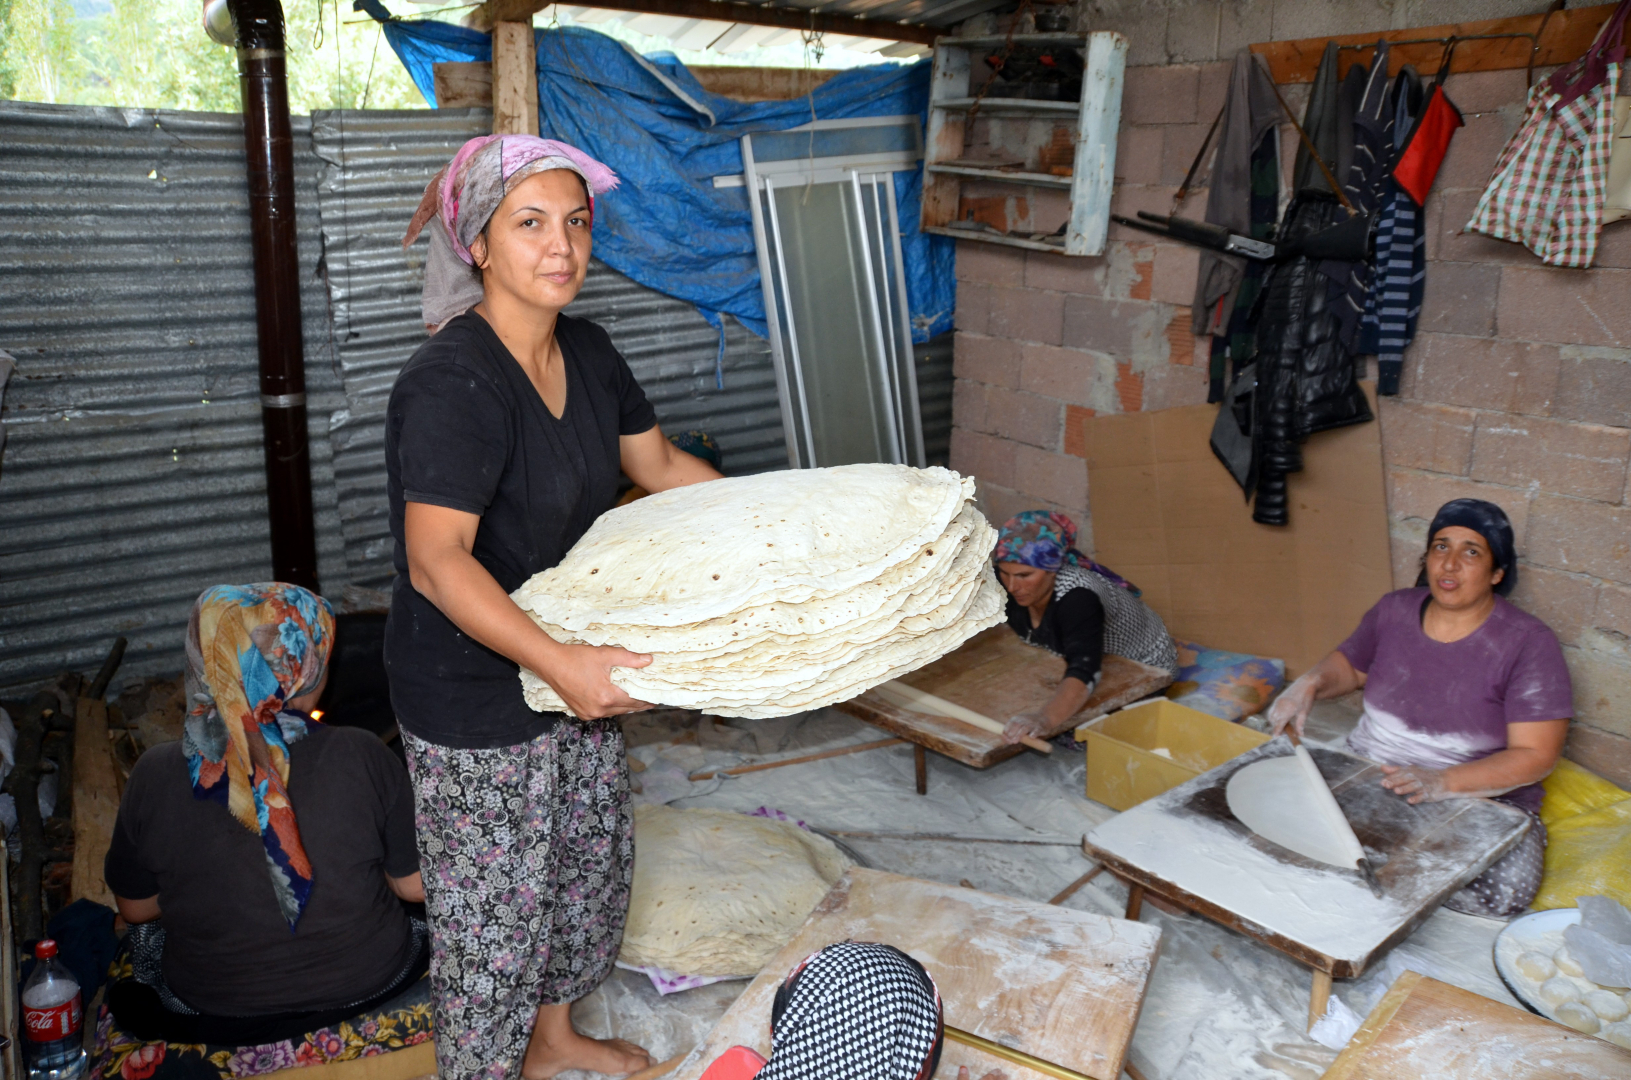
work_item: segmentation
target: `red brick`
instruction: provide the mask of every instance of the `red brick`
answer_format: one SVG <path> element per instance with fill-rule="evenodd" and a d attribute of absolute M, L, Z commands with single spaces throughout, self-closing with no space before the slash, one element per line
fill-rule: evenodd
<path fill-rule="evenodd" d="M 1081 457 L 1046 451 L 1027 446 L 1017 446 L 1014 461 L 1014 487 L 1018 490 L 1064 506 L 1080 507 L 1087 505 L 1087 464 Z"/>
<path fill-rule="evenodd" d="M 1498 71 L 1453 73 L 1446 79 L 1445 88 L 1447 95 L 1465 115 L 1498 110 L 1508 106 L 1521 107 L 1527 97 L 1526 75 L 1520 68 Z"/>
<path fill-rule="evenodd" d="M 987 418 L 987 385 L 957 378 L 953 386 L 952 421 L 955 426 L 987 434 L 993 430 Z"/>
<path fill-rule="evenodd" d="M 1483 192 L 1482 186 L 1476 188 L 1453 190 L 1435 189 L 1426 211 L 1428 278 L 1435 274 L 1438 261 L 1489 263 L 1508 263 L 1533 265 L 1536 257 L 1519 243 L 1496 239 L 1480 233 L 1463 231 L 1472 217 Z"/>
<path fill-rule="evenodd" d="M 1024 282 L 1027 288 L 1092 295 L 1101 295 L 1108 262 L 1104 257 L 1082 258 L 1039 252 L 1026 252 Z"/>
<path fill-rule="evenodd" d="M 951 468 L 964 475 L 971 475 L 988 482 L 1009 486 L 1013 484 L 1015 453 L 1019 445 L 1011 441 L 953 426 L 949 457 Z"/>
<path fill-rule="evenodd" d="M 1126 69 L 1122 102 L 1122 122 L 1129 125 L 1146 124 L 1193 124 L 1197 118 L 1197 101 L 1200 67 L 1192 65 L 1133 66 Z"/>
<path fill-rule="evenodd" d="M 1510 118 L 1503 112 L 1487 112 L 1475 115 L 1465 115 L 1465 126 L 1456 132 L 1434 183 L 1444 189 L 1483 187 L 1487 184 L 1499 156 L 1516 124 L 1517 116 Z"/>
<path fill-rule="evenodd" d="M 1631 351 L 1569 346 L 1562 348 L 1557 388 L 1552 412 L 1553 416 L 1621 427 L 1631 427 Z"/>
<path fill-rule="evenodd" d="M 1407 395 L 1425 401 L 1512 413 L 1549 416 L 1558 379 L 1559 353 L 1556 346 L 1497 339 L 1425 333 L 1419 336 L 1407 354 Z"/>
<path fill-rule="evenodd" d="M 1083 424 L 1097 415 L 1095 410 L 1074 405 L 1068 405 L 1065 412 L 1063 447 L 1065 453 L 1086 459 L 1087 454 L 1086 432 Z"/>
<path fill-rule="evenodd" d="M 1208 394 L 1209 380 L 1205 367 L 1169 365 L 1157 365 L 1143 374 L 1143 410 L 1150 411 L 1204 404 Z"/>
<path fill-rule="evenodd" d="M 1116 184 L 1154 184 L 1160 182 L 1164 143 L 1162 126 L 1133 126 L 1123 128 L 1119 134 L 1115 167 Z"/>
<path fill-rule="evenodd" d="M 1593 266 L 1600 268 L 1631 268 L 1631 227 L 1615 223 L 1600 233 Z"/>
<path fill-rule="evenodd" d="M 986 391 L 985 418 L 989 432 L 1014 440 L 1050 450 L 1058 450 L 1060 441 L 1063 407 L 1058 400 L 990 386 Z"/>
<path fill-rule="evenodd" d="M 1598 598 L 1591 625 L 1595 629 L 1619 636 L 1631 641 L 1631 590 L 1604 583 L 1599 587 Z"/>
<path fill-rule="evenodd" d="M 1623 788 L 1631 788 L 1631 739 L 1581 722 L 1577 721 L 1571 727 L 1569 740 L 1564 752 L 1564 756 Z"/>
<path fill-rule="evenodd" d="M 1064 310 L 1063 343 L 1071 347 L 1108 353 L 1122 360 L 1132 357 L 1141 333 L 1164 331 L 1165 325 L 1160 306 L 1135 300 L 1112 300 L 1094 297 L 1068 297 Z"/>
<path fill-rule="evenodd" d="M 1499 335 L 1527 340 L 1631 348 L 1631 270 L 1609 269 L 1574 270 L 1532 266 L 1502 266 Z"/>
<path fill-rule="evenodd" d="M 1531 508 L 1527 553 L 1530 561 L 1557 569 L 1586 574 L 1624 584 L 1631 584 L 1631 508 L 1611 506 L 1592 501 L 1544 494 L 1535 499 Z"/>
<path fill-rule="evenodd" d="M 1020 373 L 1020 388 L 1031 393 L 1045 396 L 1069 404 L 1105 409 L 1113 404 L 1114 359 L 1104 354 L 1055 346 L 1027 345 L 1023 347 Z"/>
<path fill-rule="evenodd" d="M 1621 658 L 1591 649 L 1565 646 L 1564 652 L 1573 685 L 1576 722 L 1621 737 L 1631 736 L 1631 663 Z"/>
<path fill-rule="evenodd" d="M 1116 389 L 1122 413 L 1130 413 L 1142 411 L 1143 401 L 1143 379 L 1141 374 L 1132 370 L 1130 364 L 1119 364 L 1117 368 Z"/>
<path fill-rule="evenodd" d="M 1168 125 L 1164 128 L 1165 136 L 1163 147 L 1160 182 L 1175 185 L 1181 185 L 1205 139 L 1210 126 L 1211 117 L 1206 117 L 1204 122 L 1186 125 Z M 1196 173 L 1195 184 L 1204 185 L 1209 181 L 1205 161 Z M 1204 211 L 1204 202 L 1197 200 L 1197 205 L 1189 212 L 1198 218 Z M 1216 141 L 1215 137 L 1207 153 L 1215 153 Z"/>
<path fill-rule="evenodd" d="M 990 306 L 987 325 L 989 334 L 1013 339 L 1058 344 L 1061 340 L 1063 298 L 1060 294 L 1030 289 L 990 287 Z"/>
<path fill-rule="evenodd" d="M 1501 267 L 1474 263 L 1439 262 L 1429 267 L 1426 277 L 1419 328 L 1423 331 L 1482 336 L 1495 334 L 1497 294 L 1501 284 Z"/>
<path fill-rule="evenodd" d="M 1505 511 L 1513 525 L 1516 545 L 1521 554 L 1525 551 L 1530 513 L 1529 500 L 1523 491 L 1467 479 L 1389 466 L 1386 470 L 1389 518 L 1398 525 L 1408 526 L 1419 521 L 1418 529 L 1425 544 L 1425 527 L 1443 504 L 1457 498 L 1476 498 L 1493 502 Z"/>
<path fill-rule="evenodd" d="M 1169 348 L 1168 362 L 1183 365 L 1193 365 L 1197 349 L 1195 336 L 1192 331 L 1191 310 L 1187 307 L 1174 308 L 1173 314 L 1166 328 L 1165 335 Z"/>
<path fill-rule="evenodd" d="M 1229 58 L 1201 64 L 1198 78 L 1197 119 L 1210 125 L 1221 109 L 1229 91 L 1233 65 L 1233 51 L 1219 54 Z"/>
<path fill-rule="evenodd" d="M 1618 503 L 1623 492 L 1631 453 L 1631 430 L 1532 417 L 1507 417 L 1485 414 L 1479 418 L 1474 444 L 1471 475 L 1474 479 L 1516 486 L 1536 485 L 1541 491 Z"/>
<path fill-rule="evenodd" d="M 958 331 L 954 339 L 954 377 L 1013 389 L 1018 387 L 1022 348 L 1020 344 L 1004 339 Z"/>
<path fill-rule="evenodd" d="M 1136 275 L 1129 285 L 1128 298 L 1135 300 L 1144 301 L 1152 299 L 1153 293 L 1154 259 L 1149 260 L 1139 259 L 1133 263 L 1133 269 Z"/>
<path fill-rule="evenodd" d="M 1418 404 L 1392 397 L 1379 398 L 1380 405 L 1383 460 L 1386 464 L 1460 476 L 1467 475 L 1471 460 L 1476 413 L 1470 410 L 1433 405 Z"/>
<path fill-rule="evenodd" d="M 1027 510 L 1040 509 L 1064 513 L 1079 521 L 1084 513 L 1081 507 L 1064 507 L 1043 500 L 1034 495 L 1015 490 L 1007 486 L 981 481 L 978 486 L 978 491 L 981 511 L 993 525 L 998 525 L 1015 515 Z"/>
<path fill-rule="evenodd" d="M 977 283 L 959 282 L 957 286 L 954 325 L 957 330 L 983 334 L 987 332 L 989 320 L 990 286 Z"/>
<path fill-rule="evenodd" d="M 1025 256 L 1024 250 L 991 243 L 967 242 L 959 243 L 956 258 L 956 276 L 959 281 L 968 281 L 1003 286 L 1019 286 L 1023 279 Z"/>
<path fill-rule="evenodd" d="M 1517 585 L 1508 598 L 1519 607 L 1544 621 L 1564 644 L 1576 643 L 1585 629 L 1596 624 L 1594 616 L 1598 601 L 1598 585 L 1595 580 L 1581 575 L 1565 573 L 1531 564 L 1520 565 Z"/>
<path fill-rule="evenodd" d="M 1186 307 L 1194 301 L 1198 269 L 1199 249 L 1183 245 L 1158 244 L 1155 248 L 1151 289 L 1151 299 Z"/>

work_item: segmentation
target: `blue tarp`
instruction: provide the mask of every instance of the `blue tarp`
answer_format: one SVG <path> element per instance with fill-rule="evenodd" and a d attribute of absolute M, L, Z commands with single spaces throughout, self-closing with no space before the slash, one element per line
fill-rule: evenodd
<path fill-rule="evenodd" d="M 713 177 L 742 173 L 739 138 L 744 134 L 785 130 L 811 121 L 811 96 L 784 102 L 744 103 L 706 92 L 686 67 L 668 52 L 644 57 L 606 35 L 576 27 L 536 31 L 541 134 L 576 145 L 614 169 L 624 184 L 596 205 L 595 254 L 613 268 L 650 288 L 693 303 L 715 327 L 726 312 L 763 337 L 768 330 L 745 188 L 714 188 Z M 955 296 L 953 241 L 918 232 L 921 170 L 895 174 L 914 341 L 924 341 L 951 328 Z M 813 109 L 817 119 L 925 114 L 931 65 L 924 61 L 911 65 L 885 64 L 840 72 L 813 92 Z M 442 22 L 393 20 L 384 24 L 385 36 L 426 98 L 434 105 L 433 63 L 491 60 L 490 36 Z"/>

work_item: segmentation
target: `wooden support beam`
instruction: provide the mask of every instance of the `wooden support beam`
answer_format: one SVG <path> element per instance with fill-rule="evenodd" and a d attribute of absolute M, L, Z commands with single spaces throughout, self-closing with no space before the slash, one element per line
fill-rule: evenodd
<path fill-rule="evenodd" d="M 72 899 L 86 898 L 113 908 L 114 901 L 103 876 L 103 863 L 110 846 L 119 805 L 118 782 L 109 745 L 107 708 L 103 700 L 82 697 L 77 701 L 72 778 L 74 850 L 71 883 Z"/>
<path fill-rule="evenodd" d="M 433 63 L 434 91 L 438 108 L 493 108 L 493 79 L 491 63 L 478 61 L 464 62 L 453 61 Z"/>
<path fill-rule="evenodd" d="M 729 23 L 769 26 L 858 37 L 910 42 L 930 47 L 945 30 L 933 27 L 855 17 L 726 0 L 595 0 L 578 6 L 719 21 Z M 464 25 L 484 31 L 503 21 L 524 21 L 550 5 L 542 0 L 488 0 L 465 17 Z"/>
<path fill-rule="evenodd" d="M 536 136 L 539 132 L 539 112 L 536 53 L 531 22 L 500 21 L 493 28 L 492 98 L 493 102 L 493 133 L 498 134 L 526 134 Z"/>
<path fill-rule="evenodd" d="M 1535 68 L 1564 64 L 1581 57 L 1614 10 L 1614 4 L 1556 11 L 1548 18 L 1541 14 L 1415 28 L 1253 44 L 1251 50 L 1266 57 L 1276 84 L 1311 83 L 1328 41 L 1343 45 L 1372 45 L 1379 39 L 1395 42 L 1495 34 L 1537 34 L 1546 20 L 1539 51 L 1533 58 Z M 1452 73 L 1520 69 L 1529 66 L 1533 47 L 1528 38 L 1514 37 L 1501 39 L 1470 41 L 1457 45 L 1452 61 Z M 1436 74 L 1443 58 L 1443 45 L 1435 42 L 1391 47 L 1390 74 L 1395 74 L 1406 64 L 1412 64 L 1423 76 Z M 1368 62 L 1374 54 L 1369 50 L 1344 49 L 1339 55 L 1339 77 L 1355 62 Z"/>

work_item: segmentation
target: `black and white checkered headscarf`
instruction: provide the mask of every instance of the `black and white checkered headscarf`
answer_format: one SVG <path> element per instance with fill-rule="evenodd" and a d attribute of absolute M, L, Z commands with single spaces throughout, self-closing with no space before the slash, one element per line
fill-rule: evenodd
<path fill-rule="evenodd" d="M 942 1006 L 936 986 L 918 961 L 890 945 L 844 941 L 818 951 L 796 968 L 778 991 L 772 1013 L 772 1055 L 755 1080 L 929 1080 L 938 1064 L 943 1038 Z"/>

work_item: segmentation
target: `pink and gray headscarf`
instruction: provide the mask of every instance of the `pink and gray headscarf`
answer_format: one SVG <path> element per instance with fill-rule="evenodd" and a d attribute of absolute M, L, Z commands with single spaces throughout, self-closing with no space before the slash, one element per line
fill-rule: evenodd
<path fill-rule="evenodd" d="M 431 181 L 403 239 L 403 247 L 410 245 L 434 216 L 443 227 L 432 230 L 423 297 L 423 317 L 431 333 L 482 299 L 484 289 L 469 248 L 510 190 L 535 173 L 565 168 L 582 177 L 589 192 L 592 218 L 595 197 L 617 187 L 620 179 L 607 167 L 571 145 L 528 135 L 491 135 L 470 139 Z"/>
<path fill-rule="evenodd" d="M 1008 519 L 1001 528 L 993 557 L 995 563 L 1009 562 L 1022 564 L 1048 571 L 1057 571 L 1067 564 L 1088 569 L 1136 596 L 1141 596 L 1141 590 L 1113 571 L 1095 562 L 1075 548 L 1078 526 L 1067 516 L 1053 511 L 1034 510 L 1022 512 Z"/>

